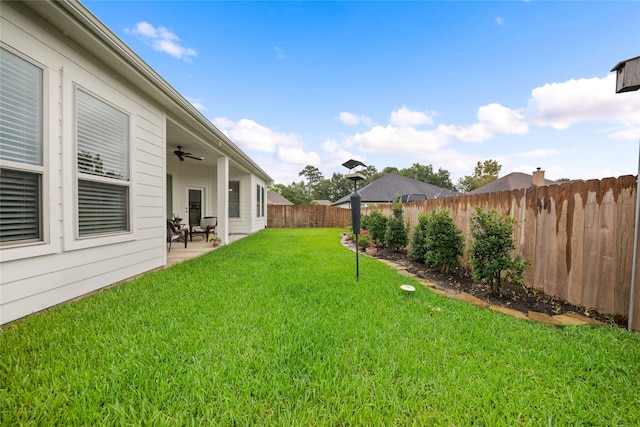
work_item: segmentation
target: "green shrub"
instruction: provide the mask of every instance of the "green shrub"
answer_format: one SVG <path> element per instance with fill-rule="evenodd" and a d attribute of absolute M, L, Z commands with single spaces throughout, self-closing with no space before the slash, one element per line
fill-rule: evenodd
<path fill-rule="evenodd" d="M 411 240 L 410 248 L 408 254 L 408 256 L 414 259 L 423 261 L 426 253 L 426 243 L 425 241 L 427 230 L 429 223 L 429 217 L 427 214 L 420 212 L 418 215 L 418 224 L 414 227 L 414 231 Z"/>
<path fill-rule="evenodd" d="M 369 247 L 372 242 L 371 235 L 369 231 L 365 229 L 361 229 L 360 232 L 358 239 L 358 245 L 361 249 Z"/>
<path fill-rule="evenodd" d="M 372 242 L 371 235 L 368 230 L 364 229 L 361 228 L 359 233 L 358 236 L 358 246 L 361 250 L 365 248 L 370 247 Z M 349 235 L 350 239 L 354 242 L 356 241 L 356 236 L 354 232 L 353 231 L 349 231 Z"/>
<path fill-rule="evenodd" d="M 368 215 L 361 215 L 361 229 L 368 230 L 370 230 L 370 214 Z"/>
<path fill-rule="evenodd" d="M 425 249 L 424 260 L 426 265 L 447 272 L 456 267 L 460 267 L 459 257 L 463 256 L 463 240 L 462 231 L 456 227 L 451 217 L 448 210 L 438 210 L 432 212 L 427 222 L 424 238 L 425 242 Z"/>
<path fill-rule="evenodd" d="M 385 215 L 378 211 L 373 209 L 369 215 L 363 216 L 361 220 L 362 224 L 362 227 L 368 230 L 370 234 L 371 240 L 377 244 L 381 244 L 384 242 L 386 229 L 387 225 L 388 219 Z"/>
<path fill-rule="evenodd" d="M 384 243 L 386 247 L 395 251 L 396 251 L 408 245 L 408 234 L 403 219 L 403 213 L 402 204 L 398 197 L 393 204 L 393 216 L 388 219 L 385 232 Z"/>
<path fill-rule="evenodd" d="M 525 260 L 520 256 L 513 256 L 515 245 L 513 239 L 513 229 L 515 221 L 512 217 L 500 217 L 495 209 L 485 213 L 481 208 L 476 207 L 470 219 L 472 237 L 469 246 L 470 263 L 474 279 L 489 284 L 491 293 L 495 295 L 502 295 L 502 283 L 510 283 L 514 285 L 522 285 L 524 278 L 524 270 L 531 264 L 531 260 Z"/>

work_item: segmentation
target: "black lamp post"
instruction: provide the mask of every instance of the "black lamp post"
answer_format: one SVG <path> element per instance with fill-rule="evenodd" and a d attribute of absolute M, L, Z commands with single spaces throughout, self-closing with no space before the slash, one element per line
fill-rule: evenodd
<path fill-rule="evenodd" d="M 350 201 L 352 214 L 352 228 L 355 235 L 356 251 L 356 280 L 359 280 L 359 262 L 358 257 L 359 253 L 358 238 L 360 231 L 361 201 L 361 197 L 357 190 L 357 182 L 361 180 L 366 180 L 365 176 L 357 172 L 353 173 L 350 171 L 358 166 L 367 167 L 361 162 L 353 159 L 342 164 L 349 169 L 349 174 L 345 175 L 345 178 L 354 182 L 354 190 L 350 197 Z"/>

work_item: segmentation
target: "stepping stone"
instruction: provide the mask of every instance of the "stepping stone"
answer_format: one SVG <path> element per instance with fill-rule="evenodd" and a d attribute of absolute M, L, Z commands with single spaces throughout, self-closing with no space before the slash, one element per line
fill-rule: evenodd
<path fill-rule="evenodd" d="M 398 273 L 401 275 L 408 277 L 416 277 L 416 275 L 412 273 L 411 273 L 405 268 L 400 268 L 402 269 L 398 269 Z"/>
<path fill-rule="evenodd" d="M 432 288 L 428 288 L 432 291 L 443 296 L 448 297 L 448 298 L 452 296 L 452 294 L 444 290 L 434 287 Z"/>
<path fill-rule="evenodd" d="M 435 288 L 436 286 L 435 284 L 425 279 L 418 279 L 422 285 L 423 285 L 429 288 Z"/>
<path fill-rule="evenodd" d="M 563 325 L 573 325 L 578 326 L 587 325 L 590 323 L 583 321 L 584 320 L 574 318 L 570 316 L 564 315 L 557 315 L 552 317 L 554 319 Z"/>
<path fill-rule="evenodd" d="M 385 259 L 377 258 L 379 261 L 383 263 L 392 267 L 397 268 L 399 265 L 391 261 Z"/>
<path fill-rule="evenodd" d="M 525 320 L 529 320 L 529 319 L 526 314 L 523 313 L 517 310 L 516 310 L 502 306 L 496 305 L 491 305 L 490 308 L 493 311 L 502 313 L 517 318 Z"/>
<path fill-rule="evenodd" d="M 557 320 L 556 320 L 551 316 L 547 314 L 531 311 L 528 312 L 528 317 L 533 320 L 546 324 L 556 326 L 558 326 L 563 325 Z"/>
<path fill-rule="evenodd" d="M 467 302 L 482 308 L 486 308 L 489 304 L 485 301 L 472 295 L 465 292 L 460 292 L 460 293 L 452 295 L 452 298 L 458 300 Z"/>
<path fill-rule="evenodd" d="M 560 318 L 562 322 L 566 322 L 566 324 L 583 325 L 597 326 L 601 323 L 589 317 L 573 312 L 567 312 L 562 315 L 554 316 L 554 318 Z"/>

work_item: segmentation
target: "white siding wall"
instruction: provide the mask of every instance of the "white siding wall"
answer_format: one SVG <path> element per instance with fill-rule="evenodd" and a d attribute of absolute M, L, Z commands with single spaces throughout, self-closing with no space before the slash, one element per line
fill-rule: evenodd
<path fill-rule="evenodd" d="M 267 221 L 266 215 L 267 215 L 266 203 L 267 193 L 266 185 L 263 181 L 258 179 L 257 177 L 253 176 L 252 179 L 252 186 L 251 184 L 252 192 L 251 198 L 252 202 L 252 211 L 251 232 L 255 232 L 265 228 Z M 258 185 L 260 188 L 264 188 L 264 216 L 260 217 L 258 215 L 257 197 Z"/>
<path fill-rule="evenodd" d="M 250 174 L 244 174 L 230 173 L 229 181 L 239 181 L 240 185 L 240 218 L 229 218 L 229 234 L 246 234 L 250 233 L 251 215 L 251 184 L 252 182 Z"/>
<path fill-rule="evenodd" d="M 44 243 L 19 247 L 3 247 L 0 252 L 0 323 L 4 323 L 87 293 L 163 265 L 166 259 L 165 232 L 165 122 L 163 112 L 152 103 L 138 96 L 136 91 L 107 73 L 104 65 L 93 63 L 64 44 L 64 38 L 48 33 L 4 3 L 0 23 L 3 46 L 30 58 L 44 68 L 45 120 L 44 152 L 45 156 L 45 173 L 43 179 Z M 130 206 L 131 232 L 100 238 L 77 238 L 75 151 L 75 126 L 74 95 L 77 84 L 130 115 L 130 149 L 131 167 Z"/>

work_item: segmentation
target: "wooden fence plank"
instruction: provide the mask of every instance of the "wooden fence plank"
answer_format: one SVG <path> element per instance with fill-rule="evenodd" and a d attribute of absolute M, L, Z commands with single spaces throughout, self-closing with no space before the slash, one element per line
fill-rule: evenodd
<path fill-rule="evenodd" d="M 267 227 L 272 228 L 345 228 L 350 226 L 351 216 L 351 210 L 332 206 L 316 205 L 268 205 L 267 210 Z"/>

